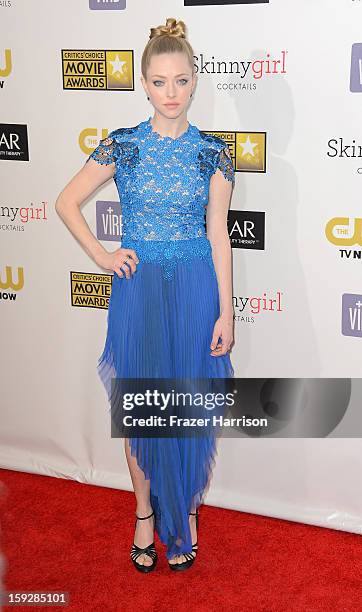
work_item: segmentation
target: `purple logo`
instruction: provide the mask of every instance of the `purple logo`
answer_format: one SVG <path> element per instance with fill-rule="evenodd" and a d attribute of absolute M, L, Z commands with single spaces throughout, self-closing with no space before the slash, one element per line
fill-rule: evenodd
<path fill-rule="evenodd" d="M 342 295 L 342 334 L 349 336 L 362 337 L 362 295 L 356 294 L 348 294 L 346 293 Z"/>
<path fill-rule="evenodd" d="M 121 207 L 119 202 L 109 201 L 96 201 L 96 227 L 97 237 L 99 240 L 114 241 L 120 242 L 120 238 L 122 234 Z"/>
<path fill-rule="evenodd" d="M 350 92 L 362 92 L 362 43 L 354 43 L 352 46 L 351 61 L 350 84 Z"/>
<path fill-rule="evenodd" d="M 89 9 L 94 10 L 122 10 L 126 9 L 126 0 L 89 0 Z"/>

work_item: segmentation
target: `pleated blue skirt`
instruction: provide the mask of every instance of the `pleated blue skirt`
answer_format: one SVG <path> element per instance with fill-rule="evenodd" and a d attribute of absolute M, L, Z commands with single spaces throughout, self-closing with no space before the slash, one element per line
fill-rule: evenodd
<path fill-rule="evenodd" d="M 208 256 L 195 256 L 190 259 L 168 257 L 164 264 L 158 257 L 151 259 L 142 256 L 142 249 L 135 244 L 122 246 L 135 248 L 140 261 L 135 272 L 129 280 L 114 273 L 108 312 L 108 327 L 104 349 L 98 361 L 98 372 L 111 401 L 111 378 L 229 378 L 235 376 L 229 354 L 212 357 L 210 348 L 214 325 L 219 315 L 219 299 L 217 278 L 210 254 L 211 249 L 207 240 Z M 177 554 L 191 551 L 192 546 L 189 522 L 189 512 L 199 506 L 203 501 L 215 463 L 216 441 L 214 434 L 200 437 L 154 438 L 129 438 L 131 452 L 150 484 L 151 504 L 155 513 L 155 527 L 161 542 L 167 546 L 166 557 L 170 558 Z M 192 241 L 183 241 L 186 247 L 192 247 Z"/>

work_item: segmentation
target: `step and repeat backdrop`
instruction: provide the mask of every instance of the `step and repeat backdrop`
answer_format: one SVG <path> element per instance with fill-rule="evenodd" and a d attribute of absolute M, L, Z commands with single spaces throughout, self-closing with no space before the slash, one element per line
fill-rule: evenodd
<path fill-rule="evenodd" d="M 362 0 L 312 0 L 289 2 L 285 0 L 159 0 L 151 3 L 143 0 L 0 0 L 0 162 L 1 184 L 0 217 L 1 407 L 0 466 L 118 488 L 132 489 L 121 439 L 111 439 L 107 400 L 95 368 L 104 344 L 112 275 L 101 269 L 87 255 L 54 210 L 56 198 L 98 143 L 113 129 L 132 126 L 154 114 L 140 82 L 140 61 L 151 29 L 172 17 L 185 21 L 193 50 L 198 82 L 187 118 L 203 132 L 223 137 L 229 146 L 237 178 L 227 222 L 233 253 L 233 296 L 235 315 L 235 343 L 231 354 L 236 376 L 263 380 L 315 378 L 324 380 L 326 387 L 362 375 L 362 217 L 361 213 L 362 157 L 361 109 L 362 97 Z M 338 418 L 331 430 L 294 438 L 247 435 L 220 440 L 217 462 L 206 503 L 362 533 L 362 497 L 359 486 L 362 446 L 358 437 L 338 435 Z M 122 212 L 115 184 L 112 179 L 94 193 L 81 209 L 92 231 L 108 250 L 115 250 L 122 239 Z M 312 397 L 317 422 L 321 403 Z"/>

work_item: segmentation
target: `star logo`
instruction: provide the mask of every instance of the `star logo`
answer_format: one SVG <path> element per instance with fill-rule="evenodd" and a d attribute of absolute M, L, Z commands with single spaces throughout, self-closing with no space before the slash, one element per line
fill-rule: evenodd
<path fill-rule="evenodd" d="M 248 154 L 249 154 L 253 157 L 255 157 L 254 148 L 258 146 L 258 143 L 252 143 L 250 139 L 250 138 L 249 134 L 245 142 L 240 142 L 239 144 L 242 149 L 242 151 L 241 155 L 244 156 Z"/>
<path fill-rule="evenodd" d="M 115 59 L 116 60 L 109 60 L 109 62 L 112 66 L 112 76 L 116 77 L 121 79 L 124 75 L 124 68 L 127 63 L 127 62 L 121 60 L 118 54 Z"/>

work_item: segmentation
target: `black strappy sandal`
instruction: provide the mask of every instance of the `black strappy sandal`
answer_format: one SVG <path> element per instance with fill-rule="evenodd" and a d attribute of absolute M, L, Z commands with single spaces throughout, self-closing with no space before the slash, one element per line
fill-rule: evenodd
<path fill-rule="evenodd" d="M 130 554 L 133 563 L 137 570 L 143 573 L 149 573 L 155 569 L 158 557 L 155 547 L 154 541 L 145 548 L 139 548 L 134 542 Z M 150 565 L 142 565 L 137 562 L 137 558 L 143 553 L 147 554 L 154 562 Z M 137 524 L 137 520 L 145 520 L 155 515 L 153 511 L 149 516 L 143 517 L 138 517 L 136 513 L 136 520 L 135 525 Z"/>
<path fill-rule="evenodd" d="M 168 562 L 170 569 L 178 571 L 182 571 L 187 569 L 191 567 L 194 562 L 198 548 L 198 544 L 196 540 L 196 543 L 192 545 L 192 551 L 189 553 L 181 553 L 187 560 L 181 563 L 176 563 L 172 564 Z M 198 530 L 198 525 L 199 519 L 198 508 L 195 513 L 190 512 L 189 515 L 196 515 L 196 527 Z"/>

